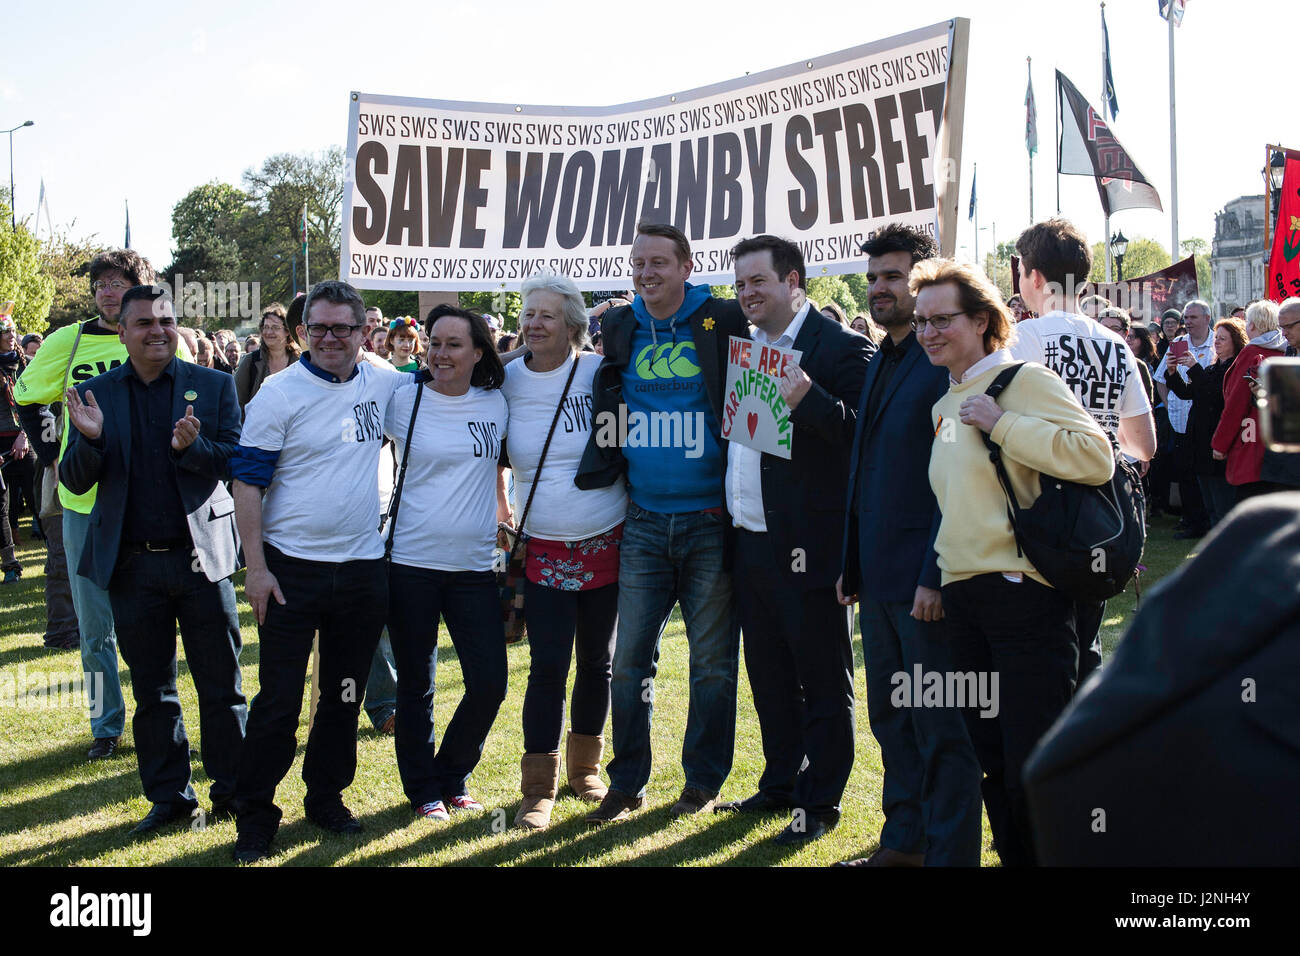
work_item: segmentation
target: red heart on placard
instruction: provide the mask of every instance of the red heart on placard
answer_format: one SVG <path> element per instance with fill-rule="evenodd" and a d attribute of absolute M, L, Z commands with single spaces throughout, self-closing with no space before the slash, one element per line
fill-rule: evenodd
<path fill-rule="evenodd" d="M 754 437 L 759 419 L 756 413 L 750 412 L 747 417 L 747 425 L 751 439 Z"/>

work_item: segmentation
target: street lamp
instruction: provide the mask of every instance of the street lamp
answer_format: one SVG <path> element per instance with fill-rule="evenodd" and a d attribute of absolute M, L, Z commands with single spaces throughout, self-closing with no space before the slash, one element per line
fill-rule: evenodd
<path fill-rule="evenodd" d="M 1111 237 L 1109 245 L 1110 250 L 1117 263 L 1117 281 L 1123 281 L 1123 260 L 1126 253 L 1129 242 L 1123 234 L 1121 230 Z"/>
<path fill-rule="evenodd" d="M 33 120 L 28 120 L 21 124 L 6 131 L 9 137 L 10 179 L 11 230 L 16 232 L 16 217 L 15 210 L 16 204 L 14 184 L 13 149 L 13 144 L 12 133 L 18 129 L 35 125 Z"/>
<path fill-rule="evenodd" d="M 1286 157 L 1285 153 L 1280 147 L 1269 144 L 1266 148 L 1270 156 L 1265 168 L 1261 171 L 1266 183 L 1265 208 L 1265 241 L 1264 246 L 1266 257 L 1271 246 L 1270 233 L 1278 214 L 1285 171 Z"/>

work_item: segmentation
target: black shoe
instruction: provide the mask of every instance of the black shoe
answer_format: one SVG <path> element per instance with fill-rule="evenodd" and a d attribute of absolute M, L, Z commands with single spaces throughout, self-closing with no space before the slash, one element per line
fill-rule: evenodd
<path fill-rule="evenodd" d="M 323 829 L 338 834 L 350 834 L 362 832 L 362 825 L 340 801 L 335 805 L 322 810 L 306 812 L 307 819 Z"/>
<path fill-rule="evenodd" d="M 789 812 L 794 806 L 789 800 L 772 796 L 761 791 L 749 797 L 739 801 L 720 802 L 715 804 L 714 813 L 724 813 L 728 812 L 756 814 L 769 814 Z"/>
<path fill-rule="evenodd" d="M 131 834 L 135 836 L 145 835 L 151 833 L 178 821 L 190 819 L 194 812 L 195 808 L 185 804 L 170 803 L 166 804 L 159 803 L 153 805 L 150 811 L 143 820 L 132 829 Z"/>
<path fill-rule="evenodd" d="M 815 840 L 830 832 L 838 824 L 838 817 L 803 816 L 799 815 L 779 834 L 773 839 L 776 844 L 782 846 L 802 846 Z"/>
<path fill-rule="evenodd" d="M 117 752 L 120 737 L 114 736 L 113 737 L 95 738 L 92 746 L 88 752 L 88 759 L 93 760 L 97 760 L 106 759 L 112 756 Z"/>
<path fill-rule="evenodd" d="M 80 645 L 80 638 L 78 633 L 75 632 L 59 637 L 46 638 L 42 645 L 47 649 L 57 650 L 61 651 L 78 649 Z"/>
<path fill-rule="evenodd" d="M 238 834 L 233 853 L 234 860 L 238 863 L 249 864 L 257 862 L 270 855 L 270 845 L 272 837 L 259 831 L 249 831 Z"/>

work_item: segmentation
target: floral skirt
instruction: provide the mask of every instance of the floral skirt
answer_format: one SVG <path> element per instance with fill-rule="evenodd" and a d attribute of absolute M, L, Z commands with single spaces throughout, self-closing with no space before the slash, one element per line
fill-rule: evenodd
<path fill-rule="evenodd" d="M 559 541 L 533 537 L 527 540 L 526 579 L 535 584 L 567 591 L 592 590 L 618 581 L 621 540 L 623 536 L 623 523 L 608 531 L 579 541 Z"/>

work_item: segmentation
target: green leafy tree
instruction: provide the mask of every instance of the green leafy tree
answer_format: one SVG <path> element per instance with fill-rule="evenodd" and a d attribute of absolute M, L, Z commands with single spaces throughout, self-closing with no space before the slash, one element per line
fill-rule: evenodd
<path fill-rule="evenodd" d="M 1194 255 L 1198 284 L 1198 293 L 1200 298 L 1211 301 L 1212 297 L 1212 271 L 1210 261 L 1210 244 L 1204 239 L 1194 237 L 1180 241 L 1180 247 L 1184 256 Z"/>
<path fill-rule="evenodd" d="M 417 292 L 405 292 L 389 290 L 362 290 L 362 297 L 367 308 L 377 307 L 381 310 L 386 322 L 398 316 L 407 315 L 415 317 L 422 323 L 424 317 L 417 314 L 419 309 L 419 296 Z"/>
<path fill-rule="evenodd" d="M 840 276 L 848 288 L 858 306 L 857 310 L 849 315 L 850 321 L 857 314 L 863 314 L 869 318 L 869 304 L 870 298 L 869 283 L 865 274 L 857 273 L 851 273 Z"/>
<path fill-rule="evenodd" d="M 1123 264 L 1123 274 L 1125 279 L 1135 279 L 1164 269 L 1172 264 L 1172 258 L 1167 250 L 1156 240 L 1145 238 L 1137 238 L 1129 241 Z M 1103 282 L 1105 277 L 1105 246 L 1101 241 L 1092 246 L 1093 258 L 1093 266 L 1089 278 L 1092 282 Z M 1118 272 L 1113 263 L 1112 270 L 1113 277 L 1118 277 Z"/>
<path fill-rule="evenodd" d="M 12 315 L 16 326 L 23 333 L 45 331 L 48 327 L 48 319 L 55 292 L 54 282 L 42 269 L 39 243 L 24 224 L 13 230 L 0 229 L 0 305 L 12 299 L 15 303 Z M 11 214 L 8 204 L 0 203 L 0 220 L 9 219 Z"/>
<path fill-rule="evenodd" d="M 822 307 L 829 302 L 834 302 L 841 307 L 850 320 L 861 310 L 849 286 L 841 275 L 808 277 L 807 290 L 808 298 Z"/>
<path fill-rule="evenodd" d="M 277 154 L 266 159 L 260 168 L 246 170 L 241 179 L 260 228 L 245 233 L 246 239 L 240 252 L 263 284 L 262 300 L 277 299 L 288 301 L 292 291 L 292 273 L 296 267 L 298 288 L 305 286 L 299 227 L 305 203 L 307 211 L 307 229 L 309 244 L 309 278 L 312 283 L 339 277 L 344 160 L 343 150 L 336 146 L 315 154 Z"/>
<path fill-rule="evenodd" d="M 52 331 L 69 324 L 94 317 L 97 313 L 93 294 L 90 289 L 89 264 L 95 255 L 108 249 L 96 236 L 74 239 L 64 232 L 60 232 L 41 243 L 40 255 L 43 273 L 53 282 L 53 296 L 49 314 L 48 329 Z"/>
<path fill-rule="evenodd" d="M 1013 295 L 1014 285 L 1012 274 L 1011 257 L 1016 254 L 1015 244 L 1013 240 L 999 243 L 994 251 L 986 254 L 983 266 L 986 274 L 997 286 L 1005 302 Z"/>
<path fill-rule="evenodd" d="M 211 282 L 252 281 L 256 279 L 252 263 L 244 262 L 241 246 L 249 245 L 257 229 L 250 196 L 229 184 L 212 181 L 190 191 L 173 209 L 173 238 L 177 251 L 172 263 L 163 272 L 163 278 L 173 284 L 179 274 L 184 281 Z"/>

